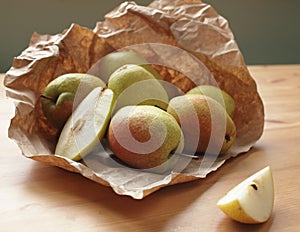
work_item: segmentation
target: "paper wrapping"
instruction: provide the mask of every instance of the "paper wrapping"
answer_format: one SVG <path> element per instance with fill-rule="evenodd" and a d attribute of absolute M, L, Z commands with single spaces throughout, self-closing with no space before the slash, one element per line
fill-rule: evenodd
<path fill-rule="evenodd" d="M 4 83 L 7 88 L 6 92 L 8 97 L 16 102 L 16 111 L 9 128 L 9 137 L 17 142 L 24 156 L 77 173 L 100 184 L 111 187 L 117 194 L 130 196 L 136 199 L 141 199 L 163 187 L 206 177 L 207 174 L 218 169 L 229 158 L 248 151 L 260 137 L 263 131 L 264 121 L 264 108 L 255 83 L 249 72 L 227 21 L 215 11 L 213 7 L 198 0 L 162 0 L 154 1 L 148 6 L 140 6 L 132 2 L 125 2 L 106 15 L 104 22 L 97 22 L 94 30 L 74 24 L 60 34 L 52 35 L 45 35 L 33 34 L 28 47 L 17 57 L 13 61 L 12 67 L 6 74 Z M 41 109 L 40 96 L 48 83 L 55 78 L 65 73 L 76 72 L 88 72 L 92 73 L 97 71 L 97 61 L 102 57 L 114 51 L 129 47 L 133 49 L 137 49 L 161 75 L 163 79 L 176 86 L 185 92 L 197 85 L 204 84 L 210 84 L 215 80 L 219 87 L 227 92 L 235 99 L 236 107 L 233 118 L 237 128 L 237 136 L 234 144 L 227 154 L 214 160 L 207 158 L 193 159 L 184 170 L 179 173 L 169 173 L 165 175 L 141 171 L 116 164 L 109 154 L 95 151 L 79 163 L 54 154 L 55 147 L 59 132 L 49 124 Z M 199 72 L 199 64 L 202 71 Z"/>

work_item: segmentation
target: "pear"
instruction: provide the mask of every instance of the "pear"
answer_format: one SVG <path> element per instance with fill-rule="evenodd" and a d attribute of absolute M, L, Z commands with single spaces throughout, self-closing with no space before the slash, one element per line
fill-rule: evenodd
<path fill-rule="evenodd" d="M 108 83 L 108 88 L 114 91 L 116 102 L 115 111 L 126 105 L 137 105 L 141 104 L 146 105 L 154 105 L 166 110 L 168 102 L 168 95 L 166 91 L 161 84 L 152 74 L 142 67 L 134 64 L 125 65 L 120 68 L 113 73 L 110 77 Z"/>
<path fill-rule="evenodd" d="M 124 65 L 129 64 L 134 64 L 139 65 L 143 67 L 148 71 L 153 74 L 155 78 L 161 79 L 160 75 L 157 72 L 148 62 L 145 58 L 136 52 L 132 51 L 117 51 L 119 52 L 114 52 L 107 55 L 103 57 L 100 61 L 98 65 L 99 72 L 99 76 L 105 81 L 107 82 L 112 73 Z"/>
<path fill-rule="evenodd" d="M 235 109 L 235 102 L 233 98 L 228 93 L 223 90 L 222 90 L 215 86 L 209 85 L 202 85 L 200 86 L 194 87 L 194 88 L 190 90 L 185 94 L 200 94 L 205 95 L 212 98 L 218 102 L 223 106 L 224 106 L 228 114 L 232 117 Z"/>
<path fill-rule="evenodd" d="M 265 222 L 269 219 L 271 215 L 273 210 L 274 200 L 274 186 L 272 173 L 271 168 L 267 166 L 249 177 L 230 190 L 228 193 L 217 202 L 217 206 L 227 215 L 234 220 L 242 223 L 251 224 L 256 224 Z"/>
<path fill-rule="evenodd" d="M 171 114 L 181 126 L 184 135 L 185 145 L 184 151 L 189 154 L 202 153 L 215 154 L 217 155 L 226 153 L 234 142 L 236 135 L 236 128 L 234 122 L 223 107 L 218 102 L 211 98 L 200 94 L 190 94 L 175 97 L 170 100 L 167 112 Z"/>
<path fill-rule="evenodd" d="M 176 120 L 169 114 L 165 111 L 154 106 L 144 105 L 137 106 L 126 106 L 122 108 L 113 116 L 108 129 L 107 137 L 108 143 L 110 148 L 117 157 L 131 167 L 142 169 L 150 169 L 155 168 L 163 164 L 172 158 L 173 151 L 177 148 L 182 140 L 182 132 Z"/>
<path fill-rule="evenodd" d="M 114 102 L 113 93 L 111 90 L 100 87 L 97 87 L 88 94 L 82 101 L 68 119 L 62 130 L 54 153 L 57 155 L 63 156 L 72 160 L 77 161 L 81 159 L 92 151 L 99 143 L 105 134 L 107 130 Z"/>
<path fill-rule="evenodd" d="M 52 125 L 58 129 L 61 130 L 63 126 L 71 114 L 74 108 L 88 95 L 90 91 L 97 87 L 104 87 L 105 83 L 99 78 L 95 76 L 87 74 L 81 73 L 69 73 L 60 76 L 50 82 L 46 87 L 44 91 L 41 96 L 41 100 L 42 110 L 47 119 L 50 123 Z"/>

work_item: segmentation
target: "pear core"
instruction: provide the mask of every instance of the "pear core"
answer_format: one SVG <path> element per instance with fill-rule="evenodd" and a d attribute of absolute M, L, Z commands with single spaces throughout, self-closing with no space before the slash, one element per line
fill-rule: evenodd
<path fill-rule="evenodd" d="M 105 134 L 109 123 L 114 102 L 113 101 L 113 91 L 99 87 L 91 91 L 87 96 L 78 106 L 69 118 L 63 128 L 56 146 L 55 154 L 63 156 L 75 161 L 82 159 L 98 145 Z"/>

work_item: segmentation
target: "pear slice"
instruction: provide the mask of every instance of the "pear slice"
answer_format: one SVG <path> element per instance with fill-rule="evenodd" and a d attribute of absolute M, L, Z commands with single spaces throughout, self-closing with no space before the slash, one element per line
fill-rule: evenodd
<path fill-rule="evenodd" d="M 217 206 L 227 215 L 231 218 L 239 222 L 249 224 L 256 224 L 266 222 L 270 217 L 272 213 L 274 202 L 274 187 L 272 174 L 271 170 L 269 166 L 268 166 L 254 174 L 243 181 L 231 190 L 222 198 L 217 202 Z"/>
<path fill-rule="evenodd" d="M 68 119 L 61 133 L 55 150 L 55 154 L 66 157 L 72 160 L 77 161 L 81 159 L 90 152 L 99 144 L 105 133 L 109 123 L 113 106 L 113 92 L 109 89 L 103 89 L 102 87 L 98 87 L 91 91 L 83 100 L 78 106 Z"/>

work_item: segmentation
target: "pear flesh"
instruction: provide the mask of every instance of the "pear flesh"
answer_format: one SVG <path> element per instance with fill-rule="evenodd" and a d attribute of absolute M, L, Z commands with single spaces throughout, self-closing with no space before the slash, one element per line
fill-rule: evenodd
<path fill-rule="evenodd" d="M 69 118 L 63 128 L 56 146 L 55 154 L 58 155 L 63 156 L 72 160 L 77 161 L 81 159 L 90 152 L 98 145 L 105 134 L 109 123 L 114 102 L 113 98 L 113 92 L 108 89 L 103 89 L 102 87 L 98 87 L 91 91 L 78 106 Z"/>
<path fill-rule="evenodd" d="M 231 218 L 239 222 L 249 224 L 256 224 L 266 222 L 270 217 L 272 213 L 274 202 L 274 186 L 271 168 L 268 166 L 261 170 L 246 179 L 236 186 L 231 190 L 222 198 L 217 202 L 217 206 L 227 215 Z"/>

